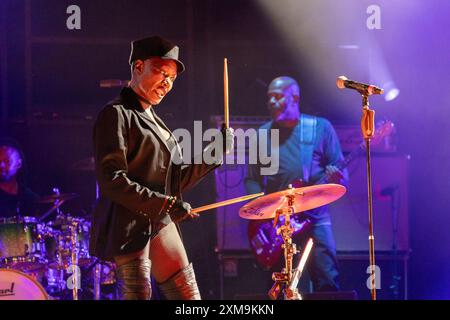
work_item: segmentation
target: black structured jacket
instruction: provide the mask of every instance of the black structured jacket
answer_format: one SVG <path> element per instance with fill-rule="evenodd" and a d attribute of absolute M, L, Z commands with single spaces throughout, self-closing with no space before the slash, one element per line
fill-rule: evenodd
<path fill-rule="evenodd" d="M 104 260 L 111 260 L 114 256 L 136 252 L 144 248 L 156 226 L 161 222 L 167 225 L 171 220 L 164 210 L 166 195 L 181 197 L 181 192 L 193 186 L 208 173 L 220 165 L 219 163 L 209 165 L 205 164 L 177 165 L 172 162 L 169 147 L 154 122 L 143 109 L 137 96 L 131 88 L 124 87 L 118 98 L 105 106 L 98 115 L 94 129 L 94 153 L 96 172 L 100 193 L 99 199 L 93 216 L 90 241 L 90 253 Z M 160 126 L 170 131 L 151 108 L 154 116 Z"/>

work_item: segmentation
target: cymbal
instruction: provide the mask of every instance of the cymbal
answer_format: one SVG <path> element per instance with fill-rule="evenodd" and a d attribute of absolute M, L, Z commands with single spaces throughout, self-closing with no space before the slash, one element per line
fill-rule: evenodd
<path fill-rule="evenodd" d="M 93 171 L 95 170 L 95 166 L 94 157 L 90 157 L 78 161 L 72 164 L 70 168 L 73 170 L 80 171 Z"/>
<path fill-rule="evenodd" d="M 239 216 L 246 219 L 253 220 L 259 220 L 275 218 L 277 210 L 288 208 L 288 200 L 286 195 L 294 195 L 294 212 L 297 213 L 317 208 L 335 201 L 344 195 L 347 189 L 343 186 L 338 184 L 323 184 L 308 187 L 287 189 L 260 197 L 244 205 L 239 211 Z"/>
<path fill-rule="evenodd" d="M 53 203 L 57 201 L 65 201 L 73 199 L 79 196 L 75 193 L 64 193 L 62 194 L 55 194 L 41 197 L 35 202 L 42 203 Z"/>

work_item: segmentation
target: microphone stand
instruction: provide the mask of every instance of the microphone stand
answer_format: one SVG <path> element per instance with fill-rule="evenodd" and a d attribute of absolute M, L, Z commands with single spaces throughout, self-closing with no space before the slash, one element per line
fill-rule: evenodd
<path fill-rule="evenodd" d="M 368 99 L 369 93 L 365 91 L 362 91 L 362 106 L 363 112 L 361 120 L 361 128 L 362 132 L 366 145 L 366 157 L 368 189 L 368 201 L 369 223 L 369 250 L 371 286 L 371 296 L 372 300 L 376 300 L 375 261 L 374 236 L 373 227 L 373 210 L 372 187 L 371 170 L 370 147 L 370 141 L 374 134 L 375 129 L 374 120 L 375 115 L 375 111 L 369 108 L 369 101 Z"/>

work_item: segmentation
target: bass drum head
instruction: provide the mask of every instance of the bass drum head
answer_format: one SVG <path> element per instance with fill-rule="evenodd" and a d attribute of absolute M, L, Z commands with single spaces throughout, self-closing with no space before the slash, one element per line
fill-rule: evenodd
<path fill-rule="evenodd" d="M 0 300 L 48 300 L 49 298 L 45 290 L 38 282 L 28 275 L 16 270 L 8 269 L 0 269 Z"/>

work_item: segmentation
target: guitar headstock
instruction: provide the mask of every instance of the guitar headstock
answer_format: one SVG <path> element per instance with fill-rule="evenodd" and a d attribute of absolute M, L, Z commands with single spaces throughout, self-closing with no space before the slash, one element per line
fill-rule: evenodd
<path fill-rule="evenodd" d="M 390 135 L 394 132 L 395 128 L 395 126 L 393 122 L 388 120 L 383 120 L 379 122 L 378 122 L 376 126 L 374 135 L 370 142 L 374 145 L 375 145 L 381 142 L 382 139 Z"/>

